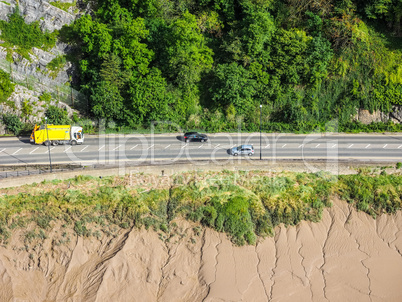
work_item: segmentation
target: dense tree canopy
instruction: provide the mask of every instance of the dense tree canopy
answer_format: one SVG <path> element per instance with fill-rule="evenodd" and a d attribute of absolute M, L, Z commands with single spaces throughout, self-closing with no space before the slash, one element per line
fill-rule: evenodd
<path fill-rule="evenodd" d="M 91 102 L 91 113 L 96 117 L 115 121 L 123 126 L 147 127 L 152 120 L 167 120 L 178 123 L 185 128 L 205 128 L 209 130 L 235 130 L 238 124 L 250 130 L 258 128 L 259 104 L 264 108 L 264 128 L 269 129 L 289 129 L 307 131 L 323 125 L 333 119 L 339 119 L 341 124 L 349 122 L 358 108 L 390 110 L 393 104 L 402 104 L 402 45 L 401 40 L 402 0 L 335 0 L 331 1 L 213 0 L 98 0 L 93 2 L 94 13 L 83 16 L 67 29 L 70 43 L 78 47 L 81 90 L 89 95 Z"/>

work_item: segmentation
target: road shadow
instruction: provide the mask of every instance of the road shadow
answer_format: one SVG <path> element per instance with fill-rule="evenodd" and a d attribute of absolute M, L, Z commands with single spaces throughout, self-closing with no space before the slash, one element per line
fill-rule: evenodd
<path fill-rule="evenodd" d="M 7 152 L 3 151 L 1 152 L 7 155 L 11 158 L 16 160 L 17 163 L 22 163 L 27 165 L 30 163 L 20 159 L 12 154 L 11 154 Z"/>
<path fill-rule="evenodd" d="M 32 145 L 34 144 L 30 142 L 30 137 L 18 137 L 19 141 L 25 144 L 29 144 Z"/>

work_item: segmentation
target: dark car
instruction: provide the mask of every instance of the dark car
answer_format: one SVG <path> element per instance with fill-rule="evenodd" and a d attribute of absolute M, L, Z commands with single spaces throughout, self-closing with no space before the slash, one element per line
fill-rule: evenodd
<path fill-rule="evenodd" d="M 205 134 L 201 134 L 197 132 L 188 132 L 184 134 L 184 138 L 185 142 L 196 141 L 206 142 L 208 139 L 207 135 Z"/>

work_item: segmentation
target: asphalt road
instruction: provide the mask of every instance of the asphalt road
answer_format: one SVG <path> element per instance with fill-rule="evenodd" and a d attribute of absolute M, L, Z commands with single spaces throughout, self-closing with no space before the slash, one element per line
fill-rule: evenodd
<path fill-rule="evenodd" d="M 75 146 L 68 145 L 50 146 L 51 159 L 53 164 L 74 164 L 89 165 L 100 164 L 111 165 L 123 162 L 138 163 L 157 161 L 163 160 L 169 162 L 188 160 L 234 160 L 228 152 L 230 148 L 243 144 L 253 144 L 256 153 L 251 157 L 245 156 L 237 157 L 236 160 L 260 160 L 260 154 L 263 160 L 282 160 L 286 159 L 299 160 L 343 160 L 373 162 L 402 162 L 402 135 L 351 135 L 337 134 L 333 135 L 311 134 L 307 135 L 273 134 L 262 134 L 260 143 L 260 136 L 258 132 L 253 134 L 223 134 L 209 135 L 209 140 L 205 143 L 195 142 L 185 143 L 180 135 L 148 135 L 94 136 L 86 135 L 84 144 Z M 28 138 L 0 138 L 0 165 L 16 165 L 45 164 L 49 163 L 49 150 L 47 146 L 31 144 Z"/>

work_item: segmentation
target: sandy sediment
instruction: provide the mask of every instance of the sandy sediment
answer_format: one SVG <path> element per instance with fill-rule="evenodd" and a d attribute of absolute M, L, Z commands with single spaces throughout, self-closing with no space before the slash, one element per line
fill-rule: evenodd
<path fill-rule="evenodd" d="M 21 248 L 21 233 L 15 232 L 9 245 L 0 248 L 0 301 L 210 301 L 398 301 L 402 301 L 402 213 L 381 216 L 376 220 L 361 212 L 357 212 L 344 202 L 336 201 L 331 209 L 325 209 L 320 223 L 303 222 L 294 227 L 277 227 L 275 237 L 260 240 L 255 246 L 235 247 L 224 234 L 206 229 L 196 236 L 193 224 L 183 221 L 178 222 L 182 231 L 168 240 L 161 240 L 157 232 L 137 229 L 123 232 L 115 238 L 105 237 L 100 239 L 76 237 L 68 244 L 53 245 L 50 234 L 43 244 L 33 247 L 28 251 Z"/>

